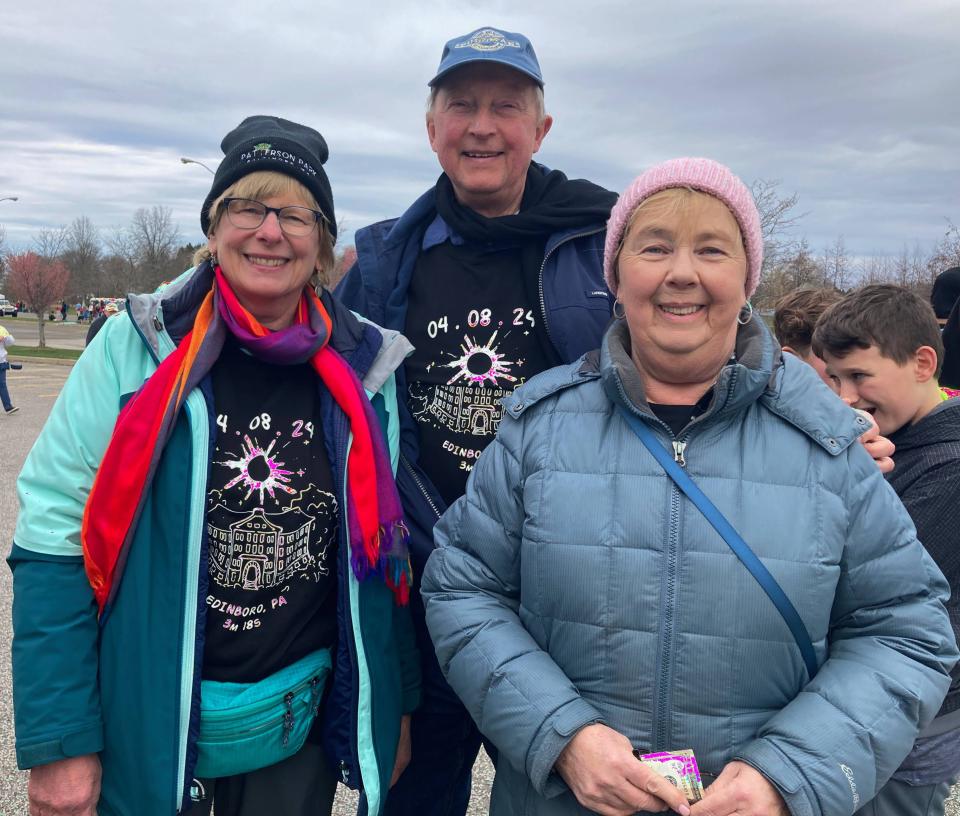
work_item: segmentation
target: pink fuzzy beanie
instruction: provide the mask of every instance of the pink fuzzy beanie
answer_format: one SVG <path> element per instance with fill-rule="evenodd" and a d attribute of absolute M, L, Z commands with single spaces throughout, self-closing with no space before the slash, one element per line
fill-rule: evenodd
<path fill-rule="evenodd" d="M 679 158 L 655 165 L 637 177 L 621 195 L 612 210 L 607 226 L 604 259 L 604 276 L 610 291 L 616 296 L 617 286 L 613 265 L 616 253 L 632 215 L 641 202 L 658 192 L 669 188 L 686 187 L 709 194 L 719 199 L 727 206 L 738 222 L 746 252 L 747 268 L 745 287 L 748 298 L 752 296 L 759 282 L 763 258 L 763 241 L 759 215 L 751 192 L 741 180 L 722 164 L 706 158 Z"/>

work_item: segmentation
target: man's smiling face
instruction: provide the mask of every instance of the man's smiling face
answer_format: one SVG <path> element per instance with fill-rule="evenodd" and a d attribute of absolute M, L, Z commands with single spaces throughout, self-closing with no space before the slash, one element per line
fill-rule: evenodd
<path fill-rule="evenodd" d="M 481 214 L 490 217 L 513 213 L 518 209 L 523 193 L 528 166 L 553 122 L 549 116 L 543 116 L 534 82 L 516 70 L 497 64 L 471 64 L 458 69 L 445 78 L 427 115 L 427 127 L 430 143 L 451 182 L 459 202 Z"/>

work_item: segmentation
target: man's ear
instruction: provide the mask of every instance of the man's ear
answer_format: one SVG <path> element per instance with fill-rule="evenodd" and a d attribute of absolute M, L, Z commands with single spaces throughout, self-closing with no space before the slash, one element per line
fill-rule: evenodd
<path fill-rule="evenodd" d="M 435 152 L 437 152 L 435 144 L 436 129 L 432 110 L 427 112 L 425 119 L 426 129 L 428 134 L 428 138 L 431 148 Z"/>
<path fill-rule="evenodd" d="M 552 116 L 546 115 L 543 121 L 538 125 L 535 138 L 533 153 L 538 152 L 544 139 L 551 129 L 553 122 Z"/>
<path fill-rule="evenodd" d="M 914 362 L 917 382 L 922 383 L 926 382 L 935 376 L 938 363 L 938 359 L 936 351 L 931 347 L 926 345 L 921 347 L 916 351 Z"/>

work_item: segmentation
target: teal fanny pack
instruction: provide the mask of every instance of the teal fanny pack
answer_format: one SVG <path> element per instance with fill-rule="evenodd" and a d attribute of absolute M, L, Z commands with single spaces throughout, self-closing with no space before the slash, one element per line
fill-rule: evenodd
<path fill-rule="evenodd" d="M 318 712 L 331 666 L 330 650 L 324 649 L 312 653 L 279 671 L 255 683 L 234 683 L 204 680 L 201 684 L 200 734 L 197 742 L 198 754 L 195 776 L 202 778 L 219 778 L 248 772 L 272 765 L 294 755 L 302 746 Z"/>

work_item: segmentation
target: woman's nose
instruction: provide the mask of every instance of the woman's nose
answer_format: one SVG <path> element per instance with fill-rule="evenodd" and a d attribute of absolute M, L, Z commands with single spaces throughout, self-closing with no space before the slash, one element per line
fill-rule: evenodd
<path fill-rule="evenodd" d="M 264 220 L 258 229 L 257 235 L 265 240 L 274 241 L 280 240 L 283 234 L 280 225 L 278 214 L 274 212 L 268 212 Z"/>
<path fill-rule="evenodd" d="M 675 285 L 687 285 L 696 281 L 696 276 L 694 256 L 691 250 L 683 247 L 677 247 L 670 258 L 670 268 L 667 276 L 667 280 Z"/>

